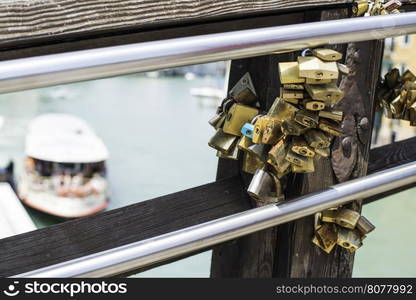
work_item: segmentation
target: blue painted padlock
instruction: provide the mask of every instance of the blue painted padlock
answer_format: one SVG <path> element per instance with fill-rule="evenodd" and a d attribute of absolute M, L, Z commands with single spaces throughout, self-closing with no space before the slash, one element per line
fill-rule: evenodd
<path fill-rule="evenodd" d="M 254 127 L 254 125 L 250 123 L 245 123 L 241 129 L 241 133 L 245 136 L 251 139 L 252 139 L 253 135 Z"/>

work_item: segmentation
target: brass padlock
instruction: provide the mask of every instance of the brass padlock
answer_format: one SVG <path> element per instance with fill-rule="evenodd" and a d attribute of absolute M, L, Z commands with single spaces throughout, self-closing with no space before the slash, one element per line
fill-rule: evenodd
<path fill-rule="evenodd" d="M 294 136 L 296 137 L 293 137 L 290 148 L 292 151 L 300 155 L 308 157 L 314 157 L 315 155 L 315 151 L 307 144 L 306 140 L 302 137 Z"/>
<path fill-rule="evenodd" d="M 330 146 L 331 140 L 326 134 L 319 130 L 313 129 L 309 129 L 311 130 L 306 131 L 304 135 L 305 138 L 309 145 L 310 146 L 314 148 L 326 148 Z"/>
<path fill-rule="evenodd" d="M 248 152 L 244 152 L 242 167 L 242 171 L 243 171 L 250 174 L 254 174 L 256 171 L 256 170 L 261 168 L 264 167 L 264 162 L 263 162 L 254 155 Z"/>
<path fill-rule="evenodd" d="M 230 153 L 224 153 L 218 150 L 216 156 L 219 158 L 235 160 L 238 160 L 239 156 L 239 150 L 237 146 L 238 145 L 233 145 L 233 148 L 228 152 Z"/>
<path fill-rule="evenodd" d="M 301 84 L 284 84 L 283 87 L 284 89 L 293 90 L 304 90 L 304 86 Z"/>
<path fill-rule="evenodd" d="M 295 121 L 304 126 L 310 128 L 314 128 L 318 126 L 319 118 L 318 114 L 315 113 L 307 110 L 302 109 L 302 110 L 297 111 L 294 118 Z"/>
<path fill-rule="evenodd" d="M 342 54 L 335 50 L 326 48 L 317 48 L 312 50 L 312 54 L 317 57 L 324 61 L 331 61 L 329 62 L 336 61 L 342 59 Z"/>
<path fill-rule="evenodd" d="M 281 124 L 281 129 L 284 135 L 291 135 L 298 136 L 304 133 L 308 128 L 291 119 L 287 119 L 289 120 L 284 120 Z"/>
<path fill-rule="evenodd" d="M 353 4 L 352 11 L 355 17 L 356 16 L 363 16 L 367 12 L 369 8 L 369 4 L 368 0 L 356 0 L 351 4 Z"/>
<path fill-rule="evenodd" d="M 299 76 L 301 77 L 317 79 L 328 79 L 332 80 L 334 79 L 338 79 L 338 68 L 336 62 L 325 62 L 317 57 L 311 56 L 298 56 L 299 72 Z"/>
<path fill-rule="evenodd" d="M 337 228 L 334 224 L 327 223 L 323 223 L 315 232 L 315 234 L 322 248 L 326 253 L 330 253 L 337 243 L 338 239 L 338 235 Z"/>
<path fill-rule="evenodd" d="M 319 85 L 322 84 L 328 84 L 332 82 L 334 80 L 330 79 L 318 79 L 310 78 L 306 78 L 305 83 L 308 84 L 316 85 L 319 84 Z"/>
<path fill-rule="evenodd" d="M 284 137 L 284 135 L 281 130 L 280 123 L 276 118 L 269 117 L 269 119 L 266 125 L 266 127 L 262 135 L 262 143 L 265 144 L 275 145 L 280 139 Z"/>
<path fill-rule="evenodd" d="M 390 104 L 390 109 L 392 113 L 394 118 L 400 118 L 402 115 L 404 107 L 403 103 L 402 103 L 400 95 L 398 95 Z"/>
<path fill-rule="evenodd" d="M 278 65 L 280 80 L 281 84 L 292 84 L 303 83 L 305 82 L 305 78 L 300 77 L 299 74 L 299 67 L 298 62 L 282 62 L 278 64 Z"/>
<path fill-rule="evenodd" d="M 288 120 L 293 118 L 295 114 L 298 110 L 299 109 L 289 103 L 278 97 L 277 97 L 269 110 L 269 111 L 267 115 L 271 117 L 277 118 L 280 121 Z"/>
<path fill-rule="evenodd" d="M 362 234 L 360 235 L 365 235 L 369 233 L 375 229 L 375 227 L 368 219 L 361 215 L 356 224 L 356 229 Z"/>
<path fill-rule="evenodd" d="M 247 71 L 240 79 L 236 84 L 229 92 L 229 94 L 236 102 L 245 104 L 249 104 L 253 103 L 257 101 L 257 97 L 252 81 L 250 74 Z"/>
<path fill-rule="evenodd" d="M 299 165 L 292 164 L 291 166 L 292 168 L 292 172 L 297 173 L 311 173 L 315 172 L 314 162 L 313 158 L 307 157 L 305 158 L 307 158 L 306 162 L 299 166 Z"/>
<path fill-rule="evenodd" d="M 321 218 L 322 222 L 332 223 L 336 223 L 337 213 L 337 209 L 326 209 L 328 210 L 324 210 L 321 214 Z"/>
<path fill-rule="evenodd" d="M 303 100 L 302 104 L 307 110 L 318 111 L 323 110 L 325 107 L 325 103 L 320 101 L 312 100 L 308 99 L 304 99 L 306 100 Z"/>
<path fill-rule="evenodd" d="M 281 139 L 272 147 L 268 153 L 268 159 L 272 161 L 273 161 L 275 166 L 280 166 L 285 159 L 288 150 L 288 146 L 285 140 Z M 281 170 L 278 171 L 282 172 Z"/>
<path fill-rule="evenodd" d="M 350 72 L 349 68 L 345 64 L 337 63 L 337 65 L 339 72 L 345 75 L 348 75 Z"/>
<path fill-rule="evenodd" d="M 299 105 L 300 99 L 291 98 L 283 99 L 282 97 L 282 101 L 283 100 L 286 102 L 297 105 L 298 103 Z"/>
<path fill-rule="evenodd" d="M 222 129 L 220 128 L 219 128 L 211 139 L 209 140 L 208 145 L 213 148 L 225 154 L 226 154 L 230 153 L 238 139 L 236 136 L 224 133 Z"/>
<path fill-rule="evenodd" d="M 354 229 L 360 217 L 360 213 L 357 212 L 353 210 L 345 208 L 341 208 L 337 210 L 337 212 L 336 223 L 341 226 L 346 228 L 353 229 Z"/>
<path fill-rule="evenodd" d="M 286 89 L 282 88 L 284 89 L 280 89 L 280 98 L 289 99 L 303 99 L 304 97 L 304 92 L 301 90 L 292 90 Z"/>
<path fill-rule="evenodd" d="M 324 119 L 320 119 L 319 122 L 319 128 L 324 131 L 335 136 L 340 136 L 342 133 L 342 129 L 340 125 L 337 122 L 329 120 Z"/>
<path fill-rule="evenodd" d="M 226 115 L 225 113 L 219 113 L 221 114 L 217 114 L 208 121 L 209 124 L 216 129 L 218 129 L 222 127 L 225 121 Z"/>
<path fill-rule="evenodd" d="M 262 139 L 262 136 L 265 129 L 268 121 L 270 120 L 264 116 L 259 116 L 261 117 L 257 117 L 255 122 L 254 123 L 253 137 L 252 138 L 253 143 L 261 143 Z"/>
<path fill-rule="evenodd" d="M 253 144 L 250 138 L 246 136 L 242 136 L 239 140 L 237 145 L 238 149 L 245 151 L 248 151 L 249 146 L 251 146 Z"/>
<path fill-rule="evenodd" d="M 344 96 L 344 92 L 340 90 L 338 86 L 336 84 L 332 83 L 331 84 L 319 85 L 312 85 L 306 84 L 305 87 L 309 95 L 310 95 L 312 99 L 316 100 L 323 101 L 327 104 L 335 104 L 339 102 Z"/>
<path fill-rule="evenodd" d="M 397 85 L 399 82 L 400 77 L 400 73 L 398 69 L 396 68 L 395 68 L 386 73 L 385 78 L 385 82 L 387 85 L 389 89 L 394 89 Z"/>
<path fill-rule="evenodd" d="M 315 153 L 322 157 L 327 158 L 330 156 L 331 152 L 329 147 L 325 148 L 314 148 Z"/>
<path fill-rule="evenodd" d="M 253 177 L 247 190 L 247 192 L 251 197 L 257 201 L 261 201 L 262 202 L 270 198 L 273 194 L 276 189 L 274 179 L 270 173 L 265 170 L 265 168 L 261 168 L 256 171 Z"/>
<path fill-rule="evenodd" d="M 290 166 L 292 165 L 287 160 L 283 160 L 281 163 L 277 164 L 274 160 L 268 159 L 267 162 L 268 163 L 275 169 L 277 178 L 281 178 L 289 173 L 290 173 L 291 169 Z"/>
<path fill-rule="evenodd" d="M 265 162 L 267 161 L 267 157 L 269 150 L 269 145 L 261 144 L 253 144 L 249 146 L 247 151 L 257 157 L 260 161 Z"/>
<path fill-rule="evenodd" d="M 360 234 L 356 230 L 352 230 L 340 227 L 338 230 L 337 244 L 342 247 L 351 251 L 354 251 L 358 249 L 358 248 L 362 246 L 362 243 Z"/>
<path fill-rule="evenodd" d="M 291 163 L 292 164 L 298 166 L 302 166 L 307 164 L 309 159 L 309 158 L 298 154 L 289 149 L 289 150 L 286 155 L 285 159 Z"/>
<path fill-rule="evenodd" d="M 324 111 L 322 110 L 318 112 L 319 117 L 324 118 L 330 119 L 338 121 L 342 121 L 343 119 L 343 112 L 341 111 Z"/>
<path fill-rule="evenodd" d="M 399 79 L 399 81 L 405 83 L 405 82 L 409 82 L 414 83 L 416 80 L 416 75 L 411 72 L 410 70 L 406 70 L 403 74 Z"/>
<path fill-rule="evenodd" d="M 224 133 L 231 134 L 237 136 L 241 136 L 241 131 L 240 133 L 241 128 L 245 123 L 249 123 L 255 116 L 259 114 L 258 109 L 241 104 L 237 103 L 230 108 L 227 114 L 227 116 L 223 126 Z"/>

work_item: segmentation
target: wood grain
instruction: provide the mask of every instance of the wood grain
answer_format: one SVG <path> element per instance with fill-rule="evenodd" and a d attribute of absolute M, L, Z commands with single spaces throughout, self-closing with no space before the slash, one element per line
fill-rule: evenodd
<path fill-rule="evenodd" d="M 239 178 L 234 177 L 195 188 L 164 196 L 106 212 L 90 217 L 70 221 L 31 232 L 0 240 L 0 277 L 9 276 L 112 248 L 166 233 L 222 217 L 248 209 L 249 205 L 243 200 L 246 196 Z"/>

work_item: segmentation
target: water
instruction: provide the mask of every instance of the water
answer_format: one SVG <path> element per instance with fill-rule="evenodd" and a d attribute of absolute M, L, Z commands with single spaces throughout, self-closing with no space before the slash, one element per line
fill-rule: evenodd
<path fill-rule="evenodd" d="M 13 158 L 19 170 L 23 156 L 24 136 L 27 123 L 37 115 L 50 112 L 61 112 L 74 114 L 86 120 L 102 138 L 109 149 L 110 157 L 108 164 L 111 189 L 111 201 L 109 210 L 210 182 L 215 179 L 217 161 L 214 150 L 207 146 L 207 141 L 214 132 L 207 122 L 214 113 L 218 102 L 211 99 L 196 99 L 189 94 L 190 88 L 214 84 L 212 78 L 189 80 L 179 78 L 147 78 L 140 76 L 127 76 L 20 92 L 0 96 L 0 115 L 5 117 L 4 127 L 0 134 L 0 154 Z M 377 230 L 369 235 L 356 257 L 354 276 L 416 276 L 416 263 L 412 260 L 416 244 L 411 231 L 416 225 L 412 212 L 416 211 L 415 189 L 364 207 L 364 214 L 377 225 Z M 137 276 L 156 277 L 205 277 L 209 275 L 210 251 L 142 273 Z M 38 227 L 43 227 L 58 222 L 55 218 L 30 210 L 31 215 Z"/>

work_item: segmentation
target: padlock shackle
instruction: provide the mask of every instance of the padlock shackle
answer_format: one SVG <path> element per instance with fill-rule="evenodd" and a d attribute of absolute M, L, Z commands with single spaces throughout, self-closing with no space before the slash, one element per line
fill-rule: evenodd
<path fill-rule="evenodd" d="M 131 44 L 26 58 L 11 60 L 0 62 L 0 93 L 9 92 L 114 76 L 217 61 L 244 58 L 264 55 L 276 52 L 285 52 L 320 46 L 385 38 L 416 33 L 416 12 L 395 14 L 324 21 L 237 31 Z"/>
<path fill-rule="evenodd" d="M 16 277 L 97 277 L 112 276 L 155 264 L 169 259 L 200 250 L 246 235 L 271 227 L 288 222 L 323 211 L 332 207 L 336 207 L 352 201 L 369 197 L 416 182 L 416 161 L 401 166 L 389 169 L 333 186 L 318 192 L 303 196 L 277 205 L 273 204 L 253 209 L 162 235 L 111 249 L 15 276 Z"/>

